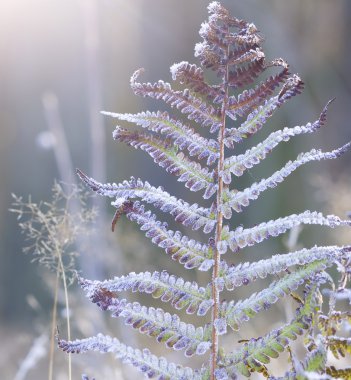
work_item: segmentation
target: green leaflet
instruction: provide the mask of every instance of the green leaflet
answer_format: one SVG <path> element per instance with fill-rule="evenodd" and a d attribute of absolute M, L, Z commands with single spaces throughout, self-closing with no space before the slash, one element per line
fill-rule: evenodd
<path fill-rule="evenodd" d="M 264 372 L 265 370 L 264 363 L 268 363 L 271 358 L 278 358 L 279 354 L 284 351 L 288 345 L 290 340 L 295 340 L 298 335 L 302 335 L 303 331 L 309 328 L 310 319 L 302 316 L 297 319 L 277 330 L 275 330 L 265 337 L 256 339 L 251 339 L 249 343 L 245 344 L 243 348 L 233 358 L 233 364 L 231 363 L 226 364 L 227 371 L 230 373 L 234 373 L 238 372 L 245 376 L 249 377 L 252 371 Z"/>
<path fill-rule="evenodd" d="M 325 366 L 327 357 L 326 358 L 327 353 L 323 341 L 316 349 L 309 353 L 308 354 L 304 367 L 304 370 L 308 372 L 317 372 L 324 371 Z"/>
<path fill-rule="evenodd" d="M 222 304 L 221 313 L 227 320 L 228 325 L 235 330 L 239 330 L 239 325 L 248 320 L 263 310 L 267 309 L 281 298 L 298 288 L 303 282 L 312 277 L 318 272 L 325 269 L 328 265 L 332 264 L 326 260 L 320 260 L 311 263 L 288 274 L 279 280 L 274 282 L 267 288 L 257 293 L 252 294 L 248 299 L 236 302 L 232 301 Z"/>
<path fill-rule="evenodd" d="M 328 345 L 330 349 L 334 356 L 338 359 L 341 357 L 345 357 L 347 353 L 351 355 L 351 338 L 347 338 L 336 336 L 331 336 L 329 337 L 328 338 Z"/>
<path fill-rule="evenodd" d="M 232 375 L 238 373 L 248 377 L 251 375 L 251 371 L 266 372 L 264 364 L 268 363 L 271 358 L 277 358 L 281 352 L 283 352 L 291 340 L 295 340 L 298 335 L 302 335 L 304 330 L 308 329 L 310 325 L 312 314 L 315 310 L 316 306 L 314 295 L 317 285 L 312 285 L 309 290 L 304 301 L 304 305 L 299 308 L 296 313 L 296 317 L 289 323 L 278 329 L 272 331 L 265 336 L 256 339 L 252 338 L 249 342 L 244 343 L 243 347 L 233 353 L 226 355 L 223 361 L 222 366 L 226 368 L 227 372 Z"/>
<path fill-rule="evenodd" d="M 322 376 L 322 378 L 327 380 L 331 380 L 327 375 L 325 371 L 325 367 L 327 359 L 327 353 L 325 344 L 322 340 L 316 348 L 311 351 L 308 351 L 305 358 L 302 363 L 298 362 L 296 358 L 293 361 L 293 365 L 294 369 L 288 372 L 282 377 L 274 380 L 310 380 L 311 376 Z"/>
<path fill-rule="evenodd" d="M 333 366 L 331 366 L 326 368 L 326 373 L 331 376 L 332 376 L 333 380 L 335 378 L 347 380 L 351 380 L 351 367 L 346 368 L 342 369 L 337 369 Z"/>

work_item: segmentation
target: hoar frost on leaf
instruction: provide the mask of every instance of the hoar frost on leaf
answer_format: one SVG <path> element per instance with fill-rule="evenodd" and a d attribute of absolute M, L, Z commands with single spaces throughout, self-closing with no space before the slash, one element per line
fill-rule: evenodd
<path fill-rule="evenodd" d="M 91 281 L 81 278 L 79 280 L 80 284 L 87 294 L 87 298 L 95 298 L 96 292 L 104 291 L 109 293 L 109 297 L 114 298 L 119 298 L 113 294 L 125 291 L 129 291 L 151 294 L 154 298 L 158 298 L 165 302 L 170 302 L 172 306 L 179 310 L 185 308 L 188 314 L 192 314 L 196 312 L 200 315 L 204 315 L 209 310 L 213 303 L 210 297 L 209 287 L 205 288 L 200 286 L 195 282 L 184 281 L 181 277 L 177 277 L 169 274 L 165 271 L 160 272 L 155 272 L 151 273 L 147 272 L 136 273 L 132 272 L 126 276 L 116 277 L 112 280 L 98 281 Z"/>
<path fill-rule="evenodd" d="M 208 353 L 200 370 L 194 370 L 153 355 L 148 349 L 140 350 L 126 346 L 115 339 L 100 335 L 86 339 L 69 342 L 59 339 L 59 347 L 69 352 L 84 352 L 89 351 L 112 352 L 124 362 L 137 367 L 146 377 L 161 380 L 225 380 L 251 376 L 253 372 L 260 372 L 264 377 L 274 379 L 268 363 L 286 349 L 293 350 L 290 343 L 302 334 L 308 352 L 301 363 L 292 352 L 293 362 L 287 364 L 286 380 L 297 376 L 333 378 L 349 376 L 351 372 L 347 369 L 338 370 L 326 363 L 329 350 L 337 357 L 350 353 L 350 339 L 338 335 L 337 330 L 344 320 L 350 321 L 350 314 L 336 311 L 337 300 L 350 293 L 346 286 L 350 271 L 350 246 L 315 246 L 277 255 L 263 256 L 249 263 L 239 255 L 230 258 L 234 265 L 227 263 L 228 248 L 234 252 L 280 235 L 299 225 L 350 226 L 351 221 L 313 211 L 308 211 L 262 222 L 251 227 L 236 226 L 225 220 L 240 212 L 269 188 L 274 188 L 301 166 L 309 162 L 337 158 L 351 148 L 351 142 L 329 152 L 314 149 L 301 154 L 271 175 L 240 191 L 239 177 L 231 187 L 232 176 L 240 177 L 249 169 L 261 163 L 279 144 L 297 136 L 314 132 L 325 125 L 329 101 L 315 122 L 273 131 L 241 153 L 233 154 L 231 150 L 260 131 L 280 107 L 303 90 L 304 83 L 298 75 L 290 73 L 289 65 L 281 58 L 267 60 L 262 46 L 263 38 L 255 24 L 233 17 L 219 2 L 215 1 L 208 5 L 209 17 L 200 27 L 201 42 L 194 46 L 198 64 L 182 61 L 171 66 L 172 85 L 162 80 L 152 83 L 141 83 L 137 80 L 144 69 L 135 70 L 130 83 L 134 94 L 160 101 L 162 109 L 131 114 L 102 112 L 123 122 L 135 124 L 138 129 L 116 127 L 113 136 L 119 142 L 144 151 L 167 173 L 177 177 L 189 191 L 202 191 L 203 205 L 186 201 L 170 194 L 162 188 L 133 177 L 121 183 L 100 183 L 78 170 L 80 179 L 97 194 L 111 198 L 116 211 L 112 227 L 121 216 L 135 222 L 150 240 L 184 268 L 212 272 L 200 275 L 195 283 L 161 270 L 134 272 L 106 281 L 79 280 L 88 297 L 103 310 L 109 310 L 114 317 L 121 317 L 127 325 L 175 350 L 182 350 L 187 357 Z M 263 336 L 240 341 L 235 336 L 226 340 L 238 344 L 234 352 L 224 352 L 220 336 L 229 333 L 227 326 L 235 330 L 286 296 L 290 296 L 297 304 L 294 318 L 290 322 L 266 332 Z M 181 310 L 205 320 L 199 327 L 182 321 L 180 316 L 157 307 L 150 307 L 120 297 L 120 292 L 148 293 L 177 311 Z M 244 299 L 234 296 L 224 301 L 224 293 L 265 278 L 264 286 Z M 168 214 L 181 226 L 173 230 L 157 216 L 158 210 Z M 340 278 L 336 287 L 326 269 L 335 265 Z M 330 295 L 330 310 L 322 313 L 321 299 Z M 320 287 L 328 282 L 329 294 L 320 293 Z M 199 232 L 190 237 L 185 228 Z M 321 350 L 319 341 L 326 343 Z M 209 282 L 200 286 L 205 278 Z M 153 209 L 147 210 L 146 203 Z M 303 290 L 296 294 L 299 287 Z"/>

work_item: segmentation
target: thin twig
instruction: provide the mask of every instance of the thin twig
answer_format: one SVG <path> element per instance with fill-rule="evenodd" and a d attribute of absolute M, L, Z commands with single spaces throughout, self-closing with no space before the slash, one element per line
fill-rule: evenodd
<path fill-rule="evenodd" d="M 59 276 L 59 268 L 57 268 L 57 274 L 55 284 L 54 296 L 54 300 L 52 312 L 51 333 L 50 338 L 50 342 L 49 361 L 49 365 L 48 380 L 52 380 L 53 378 L 54 353 L 55 345 L 55 338 L 57 322 L 57 302 L 58 298 Z"/>
<path fill-rule="evenodd" d="M 69 342 L 71 339 L 70 316 L 70 311 L 68 293 L 67 285 L 67 281 L 65 271 L 65 269 L 63 265 L 62 258 L 61 254 L 59 254 L 59 261 L 62 272 L 62 276 L 64 288 L 65 303 L 66 309 L 67 329 L 67 335 Z M 72 369 L 71 358 L 71 354 L 68 354 L 68 368 L 69 380 L 72 380 Z"/>

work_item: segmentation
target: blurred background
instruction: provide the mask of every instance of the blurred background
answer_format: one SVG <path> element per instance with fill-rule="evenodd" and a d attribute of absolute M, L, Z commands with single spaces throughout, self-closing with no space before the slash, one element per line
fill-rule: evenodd
<path fill-rule="evenodd" d="M 207 0 L 131 0 L 1 0 L 0 5 L 0 329 L 0 379 L 47 379 L 49 337 L 55 274 L 31 261 L 34 256 L 22 254 L 22 249 L 29 244 L 20 230 L 15 214 L 11 213 L 12 193 L 34 202 L 51 201 L 51 190 L 55 180 L 71 183 L 76 180 L 71 169 L 78 167 L 99 181 L 119 182 L 132 176 L 141 177 L 191 202 L 199 201 L 196 194 L 190 194 L 173 178 L 167 175 L 144 154 L 112 141 L 111 133 L 115 126 L 114 121 L 100 115 L 99 110 L 120 112 L 165 109 L 164 104 L 133 96 L 129 86 L 129 79 L 134 70 L 144 66 L 145 72 L 142 81 L 171 80 L 169 68 L 173 63 L 183 61 L 196 62 L 193 52 L 201 22 L 207 18 Z M 250 172 L 237 187 L 242 188 L 279 168 L 289 159 L 313 147 L 331 150 L 351 140 L 350 118 L 351 83 L 350 74 L 351 56 L 349 39 L 351 20 L 351 2 L 346 0 L 289 0 L 227 0 L 222 2 L 235 16 L 254 22 L 265 37 L 265 51 L 268 59 L 282 57 L 289 62 L 292 72 L 297 72 L 306 84 L 303 94 L 293 99 L 275 115 L 258 137 L 262 138 L 272 131 L 287 126 L 302 125 L 315 120 L 328 100 L 337 97 L 328 112 L 328 126 L 310 136 L 298 137 L 291 142 L 276 149 L 264 165 Z M 270 219 L 309 209 L 336 213 L 343 218 L 351 208 L 350 175 L 351 153 L 336 161 L 309 164 L 292 175 L 277 189 L 268 191 L 232 223 L 249 226 Z M 135 226 L 123 220 L 114 235 L 110 231 L 109 222 L 113 212 L 108 200 L 93 198 L 88 205 L 98 210 L 91 239 L 75 263 L 85 277 L 102 279 L 132 271 L 165 269 L 181 275 L 182 269 L 151 244 Z M 73 337 L 82 337 L 98 332 L 127 335 L 128 343 L 142 347 L 144 342 L 95 310 L 75 283 L 70 287 Z M 84 355 L 73 357 L 74 379 L 84 372 L 99 379 L 128 378 L 118 364 L 109 359 Z M 301 233 L 299 243 L 309 246 L 317 242 L 342 243 L 350 240 L 346 231 L 333 232 L 311 227 Z M 245 261 L 285 251 L 284 239 L 275 239 L 245 253 Z M 66 355 L 56 350 L 55 355 L 54 379 L 67 379 Z M 65 318 L 63 297 L 60 289 L 58 301 L 59 325 L 64 337 Z M 261 321 L 246 328 L 252 335 L 266 330 L 264 318 L 256 317 Z M 286 318 L 285 306 L 277 307 L 282 320 Z M 189 272 L 184 275 L 190 279 L 197 275 Z M 198 233 L 191 235 L 199 240 L 204 238 Z M 171 357 L 179 354 L 162 353 Z"/>

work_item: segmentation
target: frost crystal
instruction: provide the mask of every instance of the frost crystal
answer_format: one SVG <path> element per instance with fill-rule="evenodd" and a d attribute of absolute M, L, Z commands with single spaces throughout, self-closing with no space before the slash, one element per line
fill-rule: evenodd
<path fill-rule="evenodd" d="M 229 242 L 225 241 L 222 240 L 217 243 L 217 249 L 218 251 L 221 255 L 226 253 L 228 245 L 228 243 Z"/>
<path fill-rule="evenodd" d="M 172 77 L 173 80 L 176 80 L 179 69 L 180 68 L 186 64 L 188 63 L 184 61 L 181 61 L 183 62 L 173 64 L 170 68 L 170 70 Z"/>
<path fill-rule="evenodd" d="M 228 380 L 229 378 L 227 373 L 225 369 L 223 368 L 219 369 L 218 368 L 215 372 L 215 376 L 216 380 Z"/>
<path fill-rule="evenodd" d="M 227 333 L 227 322 L 225 318 L 219 318 L 214 321 L 214 325 L 217 331 L 218 335 L 223 335 Z"/>

